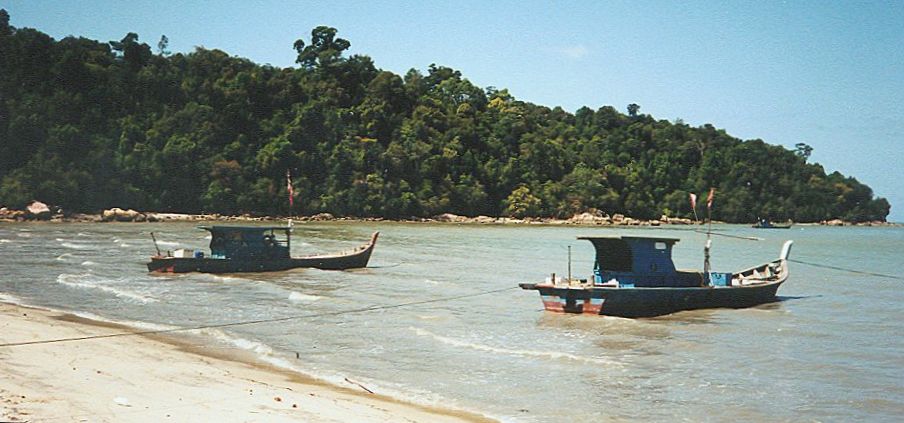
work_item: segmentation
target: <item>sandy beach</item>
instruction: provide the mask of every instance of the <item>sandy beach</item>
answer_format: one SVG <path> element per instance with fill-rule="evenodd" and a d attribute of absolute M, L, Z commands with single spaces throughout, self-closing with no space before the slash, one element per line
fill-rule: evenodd
<path fill-rule="evenodd" d="M 275 368 L 243 361 L 227 351 L 216 351 L 155 336 L 122 336 L 78 341 L 0 347 L 0 422 L 48 421 L 133 422 L 194 421 L 243 422 L 247 421 L 372 422 L 465 422 L 492 421 L 479 415 L 404 403 L 382 395 L 369 393 L 359 386 L 339 387 Z M 0 344 L 111 334 L 127 331 L 124 327 L 97 322 L 66 314 L 0 303 Z"/>

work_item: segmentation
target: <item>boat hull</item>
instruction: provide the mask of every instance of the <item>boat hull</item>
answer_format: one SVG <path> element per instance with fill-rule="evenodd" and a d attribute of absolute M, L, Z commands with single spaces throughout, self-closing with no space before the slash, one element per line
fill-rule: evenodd
<path fill-rule="evenodd" d="M 782 281 L 757 285 L 730 287 L 641 288 L 609 288 L 605 287 L 583 288 L 571 288 L 540 284 L 520 284 L 523 289 L 535 289 L 540 293 L 546 310 L 563 313 L 579 313 L 625 317 L 650 317 L 663 315 L 685 310 L 717 308 L 744 308 L 775 301 L 776 293 Z"/>
<path fill-rule="evenodd" d="M 153 256 L 147 266 L 149 271 L 157 273 L 185 273 L 190 272 L 213 273 L 233 273 L 281 271 L 296 268 L 316 268 L 326 270 L 342 270 L 366 267 L 375 246 L 378 233 L 374 233 L 369 243 L 349 253 L 313 256 L 269 259 L 240 259 L 218 258 L 184 258 L 160 256 Z"/>

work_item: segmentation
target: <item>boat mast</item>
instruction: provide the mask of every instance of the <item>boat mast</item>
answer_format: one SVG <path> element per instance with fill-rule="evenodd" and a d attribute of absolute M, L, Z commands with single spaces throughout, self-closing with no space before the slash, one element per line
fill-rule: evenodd
<path fill-rule="evenodd" d="M 154 232 L 150 232 L 150 234 L 154 243 L 157 254 L 159 257 L 161 254 L 161 252 L 157 243 Z"/>
<path fill-rule="evenodd" d="M 567 278 L 569 285 L 571 282 L 572 277 L 571 268 L 571 247 L 572 246 L 568 245 L 568 280 Z"/>

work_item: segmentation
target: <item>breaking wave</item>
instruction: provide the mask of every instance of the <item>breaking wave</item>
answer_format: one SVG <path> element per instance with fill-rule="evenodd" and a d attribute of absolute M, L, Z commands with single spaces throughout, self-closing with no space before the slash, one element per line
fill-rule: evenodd
<path fill-rule="evenodd" d="M 253 353 L 257 359 L 272 365 L 299 373 L 304 373 L 302 370 L 292 365 L 287 358 L 278 356 L 270 346 L 261 342 L 251 340 L 231 335 L 217 329 L 201 329 L 192 331 L 193 332 L 212 337 L 219 342 Z"/>
<path fill-rule="evenodd" d="M 595 357 L 587 357 L 555 351 L 547 351 L 521 350 L 502 348 L 459 340 L 434 334 L 423 329 L 410 327 L 418 336 L 426 336 L 445 344 L 457 347 L 468 348 L 480 351 L 508 355 L 536 358 L 567 359 L 570 360 L 603 365 L 620 365 L 620 363 L 611 360 Z"/>
<path fill-rule="evenodd" d="M 70 287 L 84 289 L 93 289 L 112 294 L 117 297 L 122 298 L 144 304 L 150 303 L 159 301 L 152 297 L 135 292 L 96 283 L 88 281 L 94 276 L 87 273 L 82 274 L 60 274 L 56 280 L 59 283 Z"/>
<path fill-rule="evenodd" d="M 68 242 L 62 242 L 60 245 L 67 248 L 79 250 L 88 250 L 93 248 L 90 245 L 80 244 Z"/>
<path fill-rule="evenodd" d="M 72 254 L 70 253 L 64 253 L 56 257 L 56 260 L 59 261 L 65 261 L 68 259 L 66 258 L 72 257 Z"/>
<path fill-rule="evenodd" d="M 22 300 L 19 298 L 15 296 L 10 294 L 0 293 L 0 302 L 15 304 L 23 304 Z"/>

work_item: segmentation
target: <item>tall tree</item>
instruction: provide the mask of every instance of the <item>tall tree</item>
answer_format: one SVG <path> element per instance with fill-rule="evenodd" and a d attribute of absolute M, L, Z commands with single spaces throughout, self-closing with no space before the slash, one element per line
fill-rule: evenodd
<path fill-rule="evenodd" d="M 311 31 L 311 41 L 309 45 L 305 45 L 304 41 L 300 39 L 296 40 L 293 46 L 297 53 L 296 63 L 307 69 L 313 69 L 319 66 L 327 66 L 340 60 L 343 52 L 352 46 L 350 42 L 341 38 L 336 38 L 337 31 L 335 28 L 326 26 L 318 26 Z"/>

